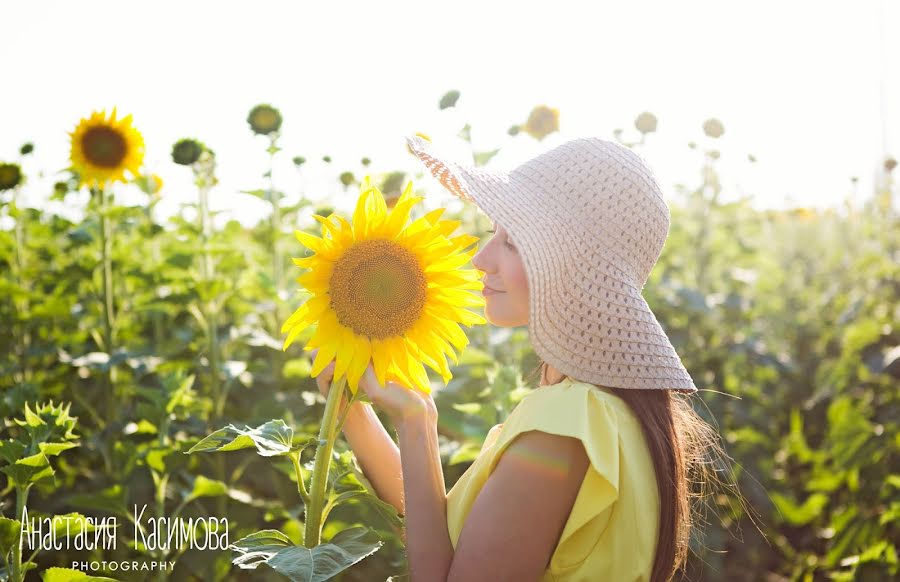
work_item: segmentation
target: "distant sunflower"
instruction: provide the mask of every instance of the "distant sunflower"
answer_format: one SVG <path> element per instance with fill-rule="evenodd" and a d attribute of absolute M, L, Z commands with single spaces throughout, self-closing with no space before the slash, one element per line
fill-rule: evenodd
<path fill-rule="evenodd" d="M 19 165 L 12 163 L 0 163 L 0 191 L 10 190 L 16 187 L 22 183 L 23 177 L 21 169 Z"/>
<path fill-rule="evenodd" d="M 522 129 L 535 139 L 542 140 L 548 135 L 559 130 L 559 119 L 560 113 L 558 109 L 549 107 L 544 105 L 539 105 L 532 110 Z"/>
<path fill-rule="evenodd" d="M 445 384 L 452 378 L 445 356 L 459 363 L 454 348 L 462 351 L 469 341 L 459 325 L 486 324 L 485 318 L 464 308 L 485 305 L 483 297 L 466 291 L 483 289 L 478 270 L 460 268 L 472 258 L 477 249 L 464 250 L 478 241 L 477 237 L 465 234 L 448 238 L 461 222 L 452 220 L 438 220 L 445 209 L 439 208 L 406 225 L 411 208 L 424 198 L 412 195 L 411 181 L 390 211 L 381 191 L 365 176 L 351 223 L 339 215 L 313 216 L 324 226 L 322 238 L 295 230 L 296 239 L 315 253 L 310 257 L 292 259 L 297 266 L 311 269 L 296 280 L 313 295 L 284 322 L 281 332 L 290 332 L 283 345 L 284 351 L 306 327 L 317 324 L 317 330 L 304 348 L 305 352 L 319 347 L 311 372 L 316 377 L 331 360 L 336 360 L 334 380 L 345 376 L 354 395 L 371 357 L 375 374 L 381 386 L 390 380 L 428 393 L 432 392 L 423 363 L 440 374 Z"/>
<path fill-rule="evenodd" d="M 125 181 L 125 171 L 129 171 L 133 176 L 137 176 L 144 157 L 144 143 L 142 135 L 132 127 L 132 116 L 129 115 L 120 120 L 116 120 L 116 108 L 107 119 L 105 111 L 92 113 L 90 117 L 81 120 L 74 132 L 70 132 L 71 140 L 71 151 L 70 156 L 73 167 L 79 176 L 80 186 L 84 185 L 101 187 L 108 182 Z"/>

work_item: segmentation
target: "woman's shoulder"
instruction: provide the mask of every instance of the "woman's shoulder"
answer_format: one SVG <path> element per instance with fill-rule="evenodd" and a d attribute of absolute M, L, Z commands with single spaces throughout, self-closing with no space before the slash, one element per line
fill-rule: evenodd
<path fill-rule="evenodd" d="M 630 410 L 624 400 L 611 389 L 605 386 L 569 378 L 566 378 L 557 383 L 541 386 L 532 390 L 523 397 L 523 401 L 527 399 L 542 400 L 577 400 L 589 396 L 620 411 L 628 412 Z"/>

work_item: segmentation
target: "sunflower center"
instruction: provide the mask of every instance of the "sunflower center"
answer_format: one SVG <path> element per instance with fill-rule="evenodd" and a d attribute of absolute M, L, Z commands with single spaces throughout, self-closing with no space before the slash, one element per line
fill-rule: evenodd
<path fill-rule="evenodd" d="M 119 166 L 126 156 L 127 150 L 126 140 L 122 134 L 114 129 L 98 125 L 87 130 L 82 139 L 83 152 L 87 160 L 93 165 L 108 168 L 115 168 Z"/>
<path fill-rule="evenodd" d="M 376 239 L 359 242 L 347 250 L 335 265 L 330 282 L 331 305 L 341 324 L 354 330 L 357 334 L 379 339 L 402 334 L 418 319 L 426 302 L 427 280 L 416 257 L 408 250 L 393 241 Z"/>

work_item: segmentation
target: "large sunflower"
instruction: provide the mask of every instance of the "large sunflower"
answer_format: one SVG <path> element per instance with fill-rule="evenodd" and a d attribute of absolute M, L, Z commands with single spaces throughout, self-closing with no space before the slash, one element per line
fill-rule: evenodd
<path fill-rule="evenodd" d="M 73 169 L 78 173 L 80 186 L 84 185 L 102 187 L 108 182 L 125 180 L 125 170 L 129 171 L 133 176 L 137 176 L 144 157 L 144 143 L 142 135 L 132 126 L 132 116 L 128 115 L 120 120 L 116 120 L 116 108 L 108 118 L 105 111 L 93 112 L 89 118 L 82 118 L 74 131 L 69 133 L 71 137 L 71 150 L 70 157 Z"/>
<path fill-rule="evenodd" d="M 332 212 L 328 217 L 313 215 L 323 226 L 323 238 L 295 230 L 296 239 L 315 253 L 310 257 L 292 259 L 298 266 L 311 269 L 296 280 L 313 295 L 285 321 L 281 333 L 290 332 L 283 345 L 284 351 L 306 327 L 317 324 L 317 329 L 303 350 L 319 349 L 310 373 L 315 377 L 331 360 L 335 360 L 334 380 L 345 376 L 354 395 L 371 357 L 379 384 L 393 381 L 431 393 L 430 383 L 423 363 L 440 374 L 445 384 L 452 378 L 445 356 L 459 363 L 454 348 L 462 351 L 469 341 L 459 325 L 486 324 L 486 319 L 464 307 L 485 305 L 483 297 L 467 291 L 483 289 L 478 270 L 461 268 L 477 250 L 464 251 L 479 239 L 467 234 L 447 238 L 461 223 L 453 220 L 439 220 L 444 208 L 439 208 L 406 225 L 411 208 L 424 198 L 412 195 L 411 181 L 390 211 L 380 190 L 365 176 L 351 223 Z"/>

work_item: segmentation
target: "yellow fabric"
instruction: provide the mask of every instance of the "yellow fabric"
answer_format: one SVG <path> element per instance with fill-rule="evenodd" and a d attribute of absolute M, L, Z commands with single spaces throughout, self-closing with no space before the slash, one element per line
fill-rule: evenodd
<path fill-rule="evenodd" d="M 628 582 L 649 581 L 659 528 L 659 498 L 652 461 L 640 423 L 626 403 L 605 387 L 567 379 L 557 384 L 540 387 L 527 394 L 517 405 L 504 423 L 496 425 L 489 431 L 478 457 L 447 493 L 448 530 L 455 549 L 467 515 L 506 447 L 520 434 L 532 430 L 580 438 L 591 462 L 562 534 L 541 581 L 591 582 L 600 581 Z"/>

